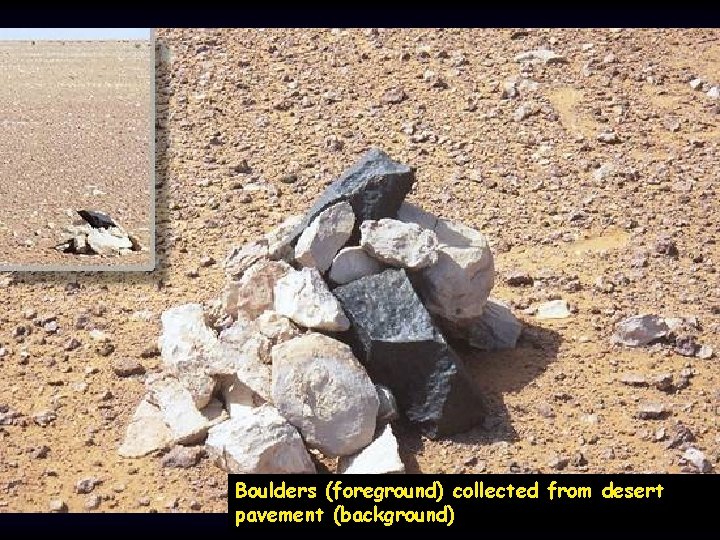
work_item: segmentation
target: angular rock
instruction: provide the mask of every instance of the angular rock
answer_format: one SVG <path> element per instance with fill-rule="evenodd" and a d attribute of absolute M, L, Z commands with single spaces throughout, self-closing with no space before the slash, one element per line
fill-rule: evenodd
<path fill-rule="evenodd" d="M 238 416 L 211 428 L 205 445 L 209 454 L 222 469 L 230 473 L 272 473 L 279 474 L 302 473 L 315 473 L 315 467 L 297 430 L 283 418 L 274 407 L 265 405 L 251 410 L 250 414 Z"/>
<path fill-rule="evenodd" d="M 350 324 L 337 300 L 330 291 L 316 268 L 304 268 L 299 271 L 290 272 L 277 282 L 274 289 L 275 299 L 275 311 L 289 318 L 299 325 L 309 328 L 333 331 L 344 331 L 348 329 Z"/>
<path fill-rule="evenodd" d="M 295 230 L 294 235 L 296 239 L 306 229 L 319 213 L 337 202 L 346 201 L 352 205 L 356 219 L 356 228 L 363 221 L 395 217 L 399 207 L 415 181 L 414 171 L 409 167 L 394 161 L 384 152 L 378 149 L 372 149 L 367 152 L 326 189 L 306 215 L 302 223 Z"/>
<path fill-rule="evenodd" d="M 149 382 L 149 401 L 159 407 L 164 423 L 168 426 L 173 441 L 180 444 L 192 444 L 203 440 L 209 427 L 209 422 L 196 407 L 192 395 L 175 377 L 162 377 Z"/>
<path fill-rule="evenodd" d="M 125 436 L 118 452 L 120 456 L 132 458 L 139 457 L 167 448 L 173 441 L 172 435 L 164 420 L 160 409 L 145 398 L 140 402 L 127 427 Z"/>
<path fill-rule="evenodd" d="M 98 229 L 92 228 L 88 231 L 87 238 L 87 243 L 92 251 L 98 255 L 107 256 L 115 255 L 124 250 L 131 250 L 133 246 L 132 242 L 125 232 L 120 229 L 115 228 L 111 229 Z"/>
<path fill-rule="evenodd" d="M 551 301 L 545 302 L 539 305 L 537 309 L 536 316 L 539 319 L 561 319 L 569 317 L 571 315 L 567 302 L 564 300 L 553 300 Z"/>
<path fill-rule="evenodd" d="M 429 314 L 414 291 L 405 271 L 390 269 L 376 275 L 365 277 L 335 289 L 335 293 L 352 321 L 357 354 L 375 383 L 384 385 L 391 389 L 401 411 L 410 421 L 419 425 L 427 435 L 433 438 L 469 430 L 482 420 L 484 407 L 476 386 L 467 373 L 462 362 L 448 345 L 442 335 L 433 324 Z"/>
<path fill-rule="evenodd" d="M 290 265 L 282 261 L 260 260 L 246 269 L 239 281 L 230 281 L 226 286 L 223 301 L 225 313 L 235 319 L 241 314 L 243 318 L 253 319 L 274 306 L 274 287 L 278 280 L 293 270 Z"/>
<path fill-rule="evenodd" d="M 667 336 L 669 329 L 667 325 L 663 319 L 656 315 L 643 314 L 626 318 L 619 322 L 615 328 L 615 332 L 611 338 L 613 343 L 635 347 L 647 345 L 652 342 L 663 338 Z"/>
<path fill-rule="evenodd" d="M 663 404 L 655 402 L 644 402 L 639 405 L 636 414 L 637 418 L 645 420 L 660 419 L 668 414 L 668 409 Z"/>
<path fill-rule="evenodd" d="M 219 399 L 213 398 L 207 406 L 200 410 L 201 413 L 208 423 L 209 427 L 221 423 L 229 418 L 228 412 L 224 409 L 223 404 Z"/>
<path fill-rule="evenodd" d="M 129 358 L 121 358 L 112 362 L 112 369 L 115 374 L 120 377 L 129 377 L 135 375 L 141 375 L 145 373 L 145 369 L 143 365 L 136 360 Z"/>
<path fill-rule="evenodd" d="M 102 228 L 109 229 L 107 228 L 117 227 L 117 225 L 109 215 L 98 211 L 78 210 L 77 213 L 91 228 Z"/>
<path fill-rule="evenodd" d="M 371 444 L 355 455 L 340 458 L 338 465 L 338 472 L 345 474 L 381 474 L 404 473 L 405 468 L 399 454 L 399 446 L 389 424 L 383 428 L 380 434 Z"/>
<path fill-rule="evenodd" d="M 206 326 L 203 308 L 200 304 L 185 304 L 168 309 L 161 315 L 162 333 L 158 341 L 163 364 L 168 373 L 175 374 L 191 393 L 198 409 L 206 406 L 210 399 L 216 383 L 208 374 L 209 367 L 223 363 L 223 350 L 214 332 Z"/>
<path fill-rule="evenodd" d="M 387 423 L 395 420 L 399 417 L 396 400 L 390 389 L 382 385 L 375 385 L 377 394 L 378 395 L 379 405 L 377 416 L 377 423 Z"/>
<path fill-rule="evenodd" d="M 351 237 L 355 223 L 355 218 L 352 207 L 348 202 L 339 202 L 320 212 L 310 225 L 300 236 L 295 247 L 295 259 L 301 266 L 316 268 L 322 273 L 328 270 L 338 252 Z"/>
<path fill-rule="evenodd" d="M 429 266 L 438 261 L 436 233 L 412 223 L 406 223 L 392 219 L 382 219 L 377 221 L 373 220 L 364 221 L 360 226 L 361 239 L 360 244 L 363 249 L 374 258 L 389 265 L 416 270 Z"/>
<path fill-rule="evenodd" d="M 481 316 L 452 325 L 444 325 L 450 334 L 458 338 L 466 340 L 472 347 L 482 350 L 496 350 L 514 348 L 522 331 L 522 324 L 507 306 L 493 299 L 488 299 Z"/>
<path fill-rule="evenodd" d="M 224 269 L 227 277 L 231 280 L 239 280 L 248 268 L 259 261 L 269 257 L 268 239 L 264 238 L 259 240 L 245 244 L 235 248 L 229 253 L 224 262 Z"/>
<path fill-rule="evenodd" d="M 272 260 L 283 260 L 287 262 L 291 262 L 294 256 L 293 242 L 294 238 L 294 232 L 303 220 L 303 215 L 292 215 L 287 218 L 277 227 L 265 235 L 268 245 L 268 257 Z"/>
<path fill-rule="evenodd" d="M 274 347 L 272 351 L 273 377 L 272 395 L 274 403 L 283 416 L 300 431 L 307 444 L 320 449 L 325 455 L 338 456 L 352 454 L 371 442 L 374 434 L 379 403 L 374 385 L 348 345 L 321 334 L 310 333 L 293 339 Z"/>
<path fill-rule="evenodd" d="M 365 276 L 372 275 L 378 273 L 382 270 L 382 265 L 375 259 L 369 256 L 362 247 L 356 246 L 344 248 L 336 255 L 332 263 L 328 276 L 331 281 L 337 284 L 345 284 Z"/>

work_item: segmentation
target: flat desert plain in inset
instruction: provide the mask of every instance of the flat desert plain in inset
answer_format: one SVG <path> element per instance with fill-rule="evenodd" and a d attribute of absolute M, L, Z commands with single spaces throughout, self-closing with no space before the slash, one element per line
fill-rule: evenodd
<path fill-rule="evenodd" d="M 0 41 L 0 268 L 27 266 L 77 267 L 82 266 L 150 266 L 152 262 L 152 185 L 151 162 L 153 91 L 152 73 L 153 49 L 150 41 L 50 41 L 24 42 Z M 63 229 L 79 219 L 76 210 L 96 210 L 110 215 L 116 223 L 138 239 L 144 250 L 113 257 L 67 254 L 52 248 L 62 241 Z"/>

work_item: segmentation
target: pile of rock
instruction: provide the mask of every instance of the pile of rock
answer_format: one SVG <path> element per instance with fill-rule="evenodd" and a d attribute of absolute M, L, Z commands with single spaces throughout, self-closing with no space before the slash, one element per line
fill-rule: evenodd
<path fill-rule="evenodd" d="M 80 255 L 95 255 L 105 257 L 125 255 L 143 249 L 138 240 L 114 222 L 111 217 L 101 212 L 94 211 L 78 210 L 78 214 L 82 219 L 65 228 L 62 237 L 62 241 L 54 248 L 64 253 Z"/>
<path fill-rule="evenodd" d="M 483 419 L 483 402 L 476 386 L 444 335 L 463 338 L 473 346 L 483 349 L 514 347 L 522 326 L 506 307 L 487 298 L 495 281 L 493 257 L 485 237 L 476 230 L 437 217 L 403 201 L 415 181 L 414 171 L 379 150 L 371 150 L 329 187 L 305 216 L 293 217 L 262 238 L 232 250 L 225 262 L 227 282 L 223 295 L 209 306 L 187 304 L 164 311 L 159 343 L 165 372 L 147 379 L 147 393 L 131 421 L 119 453 L 125 456 L 141 456 L 179 444 L 206 443 L 207 453 L 228 472 L 314 472 L 316 467 L 307 447 L 328 457 L 338 457 L 338 472 L 402 472 L 404 468 L 390 422 L 400 415 L 432 438 L 467 431 Z"/>

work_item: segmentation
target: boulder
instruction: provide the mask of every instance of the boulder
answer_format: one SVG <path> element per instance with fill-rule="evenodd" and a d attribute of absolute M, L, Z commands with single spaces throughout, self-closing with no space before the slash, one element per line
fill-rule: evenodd
<path fill-rule="evenodd" d="M 166 424 L 163 415 L 157 406 L 149 402 L 147 397 L 140 402 L 127 427 L 124 439 L 118 451 L 120 456 L 131 458 L 140 457 L 167 448 L 172 445 L 173 441 L 172 433 Z"/>
<path fill-rule="evenodd" d="M 477 387 L 467 373 L 461 360 L 448 345 L 415 292 L 404 270 L 389 269 L 379 274 L 362 278 L 334 290 L 353 325 L 355 351 L 375 383 L 390 387 L 402 413 L 412 422 L 418 424 L 429 437 L 434 438 L 468 430 L 482 421 L 484 406 Z"/>
<path fill-rule="evenodd" d="M 223 362 L 223 351 L 213 330 L 207 327 L 202 305 L 198 304 L 185 304 L 165 310 L 161 316 L 162 332 L 158 342 L 163 364 L 168 373 L 175 374 L 191 393 L 198 409 L 206 406 L 210 399 L 215 386 L 214 380 L 208 375 L 209 367 Z"/>
<path fill-rule="evenodd" d="M 380 474 L 405 473 L 405 468 L 399 454 L 399 446 L 389 423 L 382 430 L 377 438 L 368 446 L 355 455 L 340 458 L 338 464 L 338 472 L 345 474 Z"/>
<path fill-rule="evenodd" d="M 248 268 L 259 261 L 269 257 L 269 250 L 267 237 L 253 242 L 251 242 L 235 248 L 229 253 L 224 262 L 224 268 L 226 275 L 229 280 L 239 280 Z"/>
<path fill-rule="evenodd" d="M 345 284 L 365 276 L 379 273 L 383 267 L 377 260 L 369 256 L 362 247 L 355 246 L 344 248 L 336 255 L 332 263 L 328 276 L 330 280 L 336 284 Z"/>
<path fill-rule="evenodd" d="M 352 206 L 356 219 L 356 229 L 363 220 L 376 220 L 395 216 L 400 205 L 412 187 L 415 180 L 414 171 L 409 167 L 394 161 L 384 152 L 378 149 L 371 149 L 327 188 L 308 212 L 299 226 L 295 230 L 293 238 L 297 239 L 310 224 L 323 210 L 340 201 L 346 201 Z"/>
<path fill-rule="evenodd" d="M 420 272 L 418 279 L 420 293 L 429 312 L 440 317 L 451 326 L 469 327 L 476 323 L 476 319 L 481 316 L 486 302 L 494 283 L 494 261 L 492 253 L 485 237 L 482 233 L 464 225 L 441 219 L 408 203 L 403 203 L 398 213 L 399 219 L 418 225 L 434 232 L 438 242 L 436 262 Z"/>
<path fill-rule="evenodd" d="M 317 269 L 311 268 L 304 268 L 299 271 L 291 271 L 277 282 L 274 289 L 275 299 L 275 311 L 289 318 L 299 325 L 309 328 L 332 331 L 344 331 L 348 329 L 350 324 L 339 303 L 327 286 Z"/>
<path fill-rule="evenodd" d="M 658 315 L 642 314 L 623 319 L 616 325 L 614 334 L 611 339 L 613 343 L 635 347 L 647 345 L 654 341 L 665 338 L 669 332 L 669 328 L 665 321 Z"/>
<path fill-rule="evenodd" d="M 98 255 L 107 256 L 117 255 L 122 250 L 131 250 L 133 246 L 132 242 L 125 232 L 118 228 L 107 229 L 97 228 L 89 228 L 87 235 L 87 243 L 92 251 Z"/>
<path fill-rule="evenodd" d="M 307 444 L 317 448 L 328 456 L 340 456 L 354 453 L 371 442 L 374 434 L 379 403 L 376 390 L 362 365 L 358 362 L 349 346 L 322 334 L 311 333 L 293 339 L 274 347 L 272 351 L 273 376 L 272 395 L 274 403 L 283 416 L 293 425 L 298 428 Z"/>
<path fill-rule="evenodd" d="M 159 408 L 162 417 L 170 432 L 173 442 L 181 444 L 191 444 L 203 441 L 209 427 L 209 421 L 197 408 L 191 394 L 178 379 L 168 376 L 162 376 L 158 378 L 148 381 L 148 400 Z"/>
<path fill-rule="evenodd" d="M 295 259 L 301 266 L 316 268 L 322 273 L 328 270 L 338 252 L 350 238 L 354 227 L 355 219 L 352 207 L 348 202 L 339 202 L 320 212 L 310 225 L 300 236 L 295 247 Z"/>
<path fill-rule="evenodd" d="M 265 235 L 268 245 L 268 257 L 272 260 L 283 260 L 290 263 L 294 257 L 294 249 L 292 244 L 294 239 L 294 232 L 303 220 L 303 215 L 292 215 L 287 218 L 277 227 Z"/>
<path fill-rule="evenodd" d="M 482 315 L 459 324 L 446 325 L 449 333 L 454 337 L 466 340 L 470 346 L 483 350 L 494 350 L 514 348 L 522 330 L 522 324 L 507 306 L 493 299 L 487 299 Z"/>
<path fill-rule="evenodd" d="M 436 234 L 432 231 L 421 227 L 413 223 L 406 223 L 393 219 L 365 220 L 360 227 L 361 238 L 360 245 L 372 257 L 388 265 L 415 270 L 435 264 L 438 259 Z"/>
<path fill-rule="evenodd" d="M 242 317 L 248 319 L 253 319 L 274 306 L 274 288 L 277 281 L 291 271 L 292 267 L 285 262 L 262 259 L 254 263 L 246 269 L 239 280 L 227 282 L 223 298 L 225 314 L 235 318 Z"/>
<path fill-rule="evenodd" d="M 286 474 L 299 473 L 315 473 L 315 467 L 297 430 L 282 417 L 274 407 L 266 405 L 249 410 L 248 414 L 237 416 L 210 429 L 206 443 L 206 447 L 210 456 L 221 468 L 229 473 Z"/>

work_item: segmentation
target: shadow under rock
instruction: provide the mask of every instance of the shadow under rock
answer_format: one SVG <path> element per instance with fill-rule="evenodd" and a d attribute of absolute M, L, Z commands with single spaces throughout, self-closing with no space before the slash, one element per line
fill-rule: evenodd
<path fill-rule="evenodd" d="M 510 442 L 520 440 L 512 424 L 509 412 L 504 400 L 504 395 L 509 392 L 518 392 L 544 372 L 557 357 L 562 338 L 556 331 L 531 324 L 523 323 L 523 330 L 515 348 L 495 351 L 479 351 L 459 342 L 451 343 L 456 352 L 463 360 L 468 371 L 480 390 L 485 406 L 485 420 L 480 424 L 469 431 L 440 439 L 446 442 L 454 442 L 467 445 L 486 445 L 501 441 Z M 406 466 L 407 472 L 421 472 L 416 455 L 422 451 L 427 439 L 420 434 L 419 430 L 403 421 L 399 421 L 394 425 L 400 448 L 401 457 Z"/>

